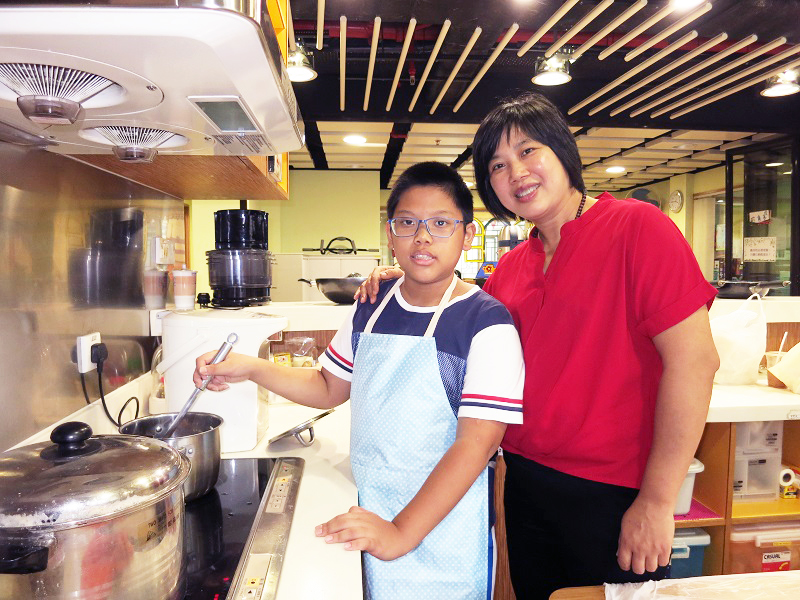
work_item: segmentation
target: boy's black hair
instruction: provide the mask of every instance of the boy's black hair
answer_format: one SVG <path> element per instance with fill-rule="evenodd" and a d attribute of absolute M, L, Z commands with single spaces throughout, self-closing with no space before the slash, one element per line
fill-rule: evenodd
<path fill-rule="evenodd" d="M 389 219 L 393 218 L 396 208 L 403 193 L 413 187 L 434 186 L 438 187 L 451 197 L 462 214 L 462 218 L 465 226 L 473 221 L 473 198 L 472 194 L 462 178 L 455 170 L 445 164 L 433 161 L 428 161 L 415 164 L 408 168 L 399 176 L 394 185 L 387 201 L 387 214 Z"/>
<path fill-rule="evenodd" d="M 508 136 L 512 130 L 517 129 L 534 140 L 549 147 L 555 154 L 566 171 L 572 187 L 581 192 L 586 191 L 582 176 L 582 164 L 577 145 L 564 117 L 557 107 L 541 94 L 530 92 L 505 101 L 491 111 L 483 120 L 476 133 L 473 144 L 473 161 L 475 172 L 477 190 L 487 209 L 491 214 L 500 219 L 515 219 L 515 215 L 502 205 L 491 186 L 490 179 L 489 164 L 503 136 Z"/>

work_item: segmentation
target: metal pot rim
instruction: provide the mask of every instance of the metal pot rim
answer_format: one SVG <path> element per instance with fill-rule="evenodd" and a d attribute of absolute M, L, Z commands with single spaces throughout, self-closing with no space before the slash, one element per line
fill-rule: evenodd
<path fill-rule="evenodd" d="M 41 531 L 59 530 L 112 519 L 158 502 L 181 486 L 190 473 L 190 461 L 163 441 L 141 436 L 119 435 L 91 436 L 91 428 L 81 423 L 68 423 L 61 425 L 84 425 L 89 435 L 78 441 L 84 446 L 64 448 L 64 443 L 37 443 L 8 451 L 0 455 L 0 531 L 23 529 Z"/>

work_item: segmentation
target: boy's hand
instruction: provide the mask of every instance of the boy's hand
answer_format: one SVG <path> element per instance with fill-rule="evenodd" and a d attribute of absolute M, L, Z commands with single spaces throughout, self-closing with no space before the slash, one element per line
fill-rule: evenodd
<path fill-rule="evenodd" d="M 400 278 L 404 273 L 399 267 L 394 266 L 376 266 L 359 287 L 353 298 L 362 304 L 369 299 L 370 303 L 375 303 L 381 282 L 387 280 Z"/>
<path fill-rule="evenodd" d="M 196 387 L 200 387 L 204 378 L 209 375 L 213 376 L 206 389 L 214 391 L 222 391 L 228 389 L 228 383 L 234 383 L 250 379 L 253 369 L 253 362 L 259 360 L 252 357 L 231 352 L 224 361 L 215 365 L 209 364 L 216 354 L 216 350 L 202 355 L 196 359 L 196 368 L 193 375 L 193 380 Z"/>
<path fill-rule="evenodd" d="M 410 552 L 417 545 L 406 539 L 400 529 L 392 522 L 384 520 L 374 513 L 354 505 L 347 513 L 335 517 L 328 522 L 316 527 L 315 532 L 318 537 L 324 537 L 326 543 L 344 543 L 345 550 L 357 550 L 366 552 L 381 560 L 388 561 L 393 560 Z"/>

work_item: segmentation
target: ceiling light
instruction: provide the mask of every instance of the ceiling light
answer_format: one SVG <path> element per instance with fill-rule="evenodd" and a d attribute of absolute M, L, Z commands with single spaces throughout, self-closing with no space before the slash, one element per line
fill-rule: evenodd
<path fill-rule="evenodd" d="M 293 52 L 290 52 L 287 61 L 287 70 L 290 80 L 294 82 L 305 82 L 313 80 L 317 77 L 317 73 L 312 67 L 309 57 L 303 47 L 298 44 Z"/>
<path fill-rule="evenodd" d="M 348 144 L 355 145 L 363 145 L 366 143 L 366 139 L 364 136 L 356 134 L 351 134 L 343 137 L 343 141 Z"/>
<path fill-rule="evenodd" d="M 788 171 L 782 172 L 782 175 L 791 175 L 792 173 L 792 171 L 790 170 Z"/>
<path fill-rule="evenodd" d="M 465 181 L 466 186 L 469 188 L 473 188 L 475 187 L 475 183 L 471 181 Z"/>
<path fill-rule="evenodd" d="M 793 70 L 787 70 L 766 80 L 766 87 L 759 93 L 763 96 L 770 97 L 774 97 L 790 95 L 800 91 L 800 84 L 798 84 L 798 73 Z"/>
<path fill-rule="evenodd" d="M 606 169 L 606 172 L 612 174 L 617 174 L 626 172 L 626 168 L 623 166 L 611 166 Z"/>
<path fill-rule="evenodd" d="M 776 167 L 781 166 L 785 163 L 779 162 L 772 162 L 764 164 L 767 167 Z"/>
<path fill-rule="evenodd" d="M 672 5 L 678 10 L 684 10 L 695 6 L 701 3 L 704 0 L 672 0 Z"/>
<path fill-rule="evenodd" d="M 569 82 L 572 78 L 569 73 L 569 61 L 566 56 L 560 53 L 557 53 L 549 58 L 541 58 L 537 59 L 535 70 L 535 74 L 531 81 L 536 85 L 549 86 L 561 85 Z"/>

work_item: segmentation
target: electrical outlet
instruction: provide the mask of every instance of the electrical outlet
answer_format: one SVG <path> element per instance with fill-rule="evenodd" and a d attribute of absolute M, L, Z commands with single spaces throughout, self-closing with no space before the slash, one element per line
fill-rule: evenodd
<path fill-rule="evenodd" d="M 79 373 L 86 373 L 95 369 L 96 365 L 91 358 L 91 346 L 101 343 L 101 337 L 99 332 L 95 332 L 87 335 L 77 337 L 76 350 L 77 365 Z"/>

